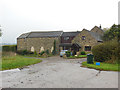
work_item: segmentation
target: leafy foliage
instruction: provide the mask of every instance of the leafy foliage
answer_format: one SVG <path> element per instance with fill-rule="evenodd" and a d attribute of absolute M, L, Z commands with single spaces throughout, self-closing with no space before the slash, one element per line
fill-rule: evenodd
<path fill-rule="evenodd" d="M 81 58 L 86 58 L 88 56 L 86 55 L 77 55 L 79 56 L 74 56 L 66 57 L 69 59 Z"/>
<path fill-rule="evenodd" d="M 118 43 L 116 39 L 113 40 L 105 42 L 102 44 L 97 45 L 93 47 L 92 52 L 94 56 L 94 60 L 96 61 L 103 62 L 111 60 L 114 61 L 110 63 L 115 63 L 116 61 L 117 59 L 118 61 L 118 51 L 119 53 L 118 49 L 119 51 L 118 47 Z"/>
<path fill-rule="evenodd" d="M 56 40 L 54 40 L 54 48 L 52 54 L 55 55 L 56 53 Z"/>
<path fill-rule="evenodd" d="M 39 54 L 42 55 L 46 52 L 44 51 L 43 51 Z"/>
<path fill-rule="evenodd" d="M 0 29 L 0 38 L 2 34 L 1 30 Z"/>
<path fill-rule="evenodd" d="M 71 53 L 71 51 L 66 51 L 65 53 L 67 57 L 70 57 Z"/>
<path fill-rule="evenodd" d="M 48 55 L 49 55 L 49 51 L 48 49 L 44 52 Z"/>
<path fill-rule="evenodd" d="M 17 54 L 23 55 L 34 54 L 33 52 L 25 50 L 20 50 L 16 52 L 18 53 Z"/>
<path fill-rule="evenodd" d="M 104 41 L 108 41 L 116 38 L 119 40 L 120 40 L 120 25 L 115 25 L 115 24 L 108 30 L 106 30 L 102 38 Z"/>
<path fill-rule="evenodd" d="M 86 55 L 85 51 L 81 51 L 81 55 Z"/>
<path fill-rule="evenodd" d="M 34 55 L 37 55 L 37 53 L 38 52 L 34 51 Z"/>

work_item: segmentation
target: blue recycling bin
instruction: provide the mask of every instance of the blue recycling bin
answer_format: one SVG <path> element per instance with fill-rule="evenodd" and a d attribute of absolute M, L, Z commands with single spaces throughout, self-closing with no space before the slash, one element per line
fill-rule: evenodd
<path fill-rule="evenodd" d="M 100 66 L 100 62 L 96 62 L 96 65 L 99 66 Z"/>

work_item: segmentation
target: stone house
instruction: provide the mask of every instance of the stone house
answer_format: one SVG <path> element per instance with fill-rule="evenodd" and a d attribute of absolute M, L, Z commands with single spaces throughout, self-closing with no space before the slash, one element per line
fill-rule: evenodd
<path fill-rule="evenodd" d="M 102 41 L 101 37 L 103 34 L 104 33 L 102 29 L 96 26 L 95 27 L 90 30 L 92 31 L 89 31 L 85 29 L 81 30 L 83 31 L 71 32 L 56 31 L 40 32 L 33 32 L 25 33 L 21 35 L 17 38 L 17 48 L 18 52 L 20 50 L 26 50 L 34 52 L 35 51 L 39 53 L 42 51 L 43 51 L 49 50 L 50 54 L 52 52 L 54 48 L 53 49 L 54 45 L 54 41 L 56 41 L 56 49 L 58 54 L 61 50 L 70 50 L 79 51 L 81 49 L 86 51 L 90 51 L 94 45 L 96 45 L 100 43 L 102 43 Z"/>
<path fill-rule="evenodd" d="M 104 33 L 102 29 L 96 26 L 95 27 L 90 30 L 92 31 L 89 31 L 85 29 L 82 30 L 72 41 L 72 43 L 76 43 L 80 45 L 81 48 L 79 48 L 83 51 L 91 51 L 92 47 L 99 44 L 103 42 L 101 38 L 101 37 Z"/>

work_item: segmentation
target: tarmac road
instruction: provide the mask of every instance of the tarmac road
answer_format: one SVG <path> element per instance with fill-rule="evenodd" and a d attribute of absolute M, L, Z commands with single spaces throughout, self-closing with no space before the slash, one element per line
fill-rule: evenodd
<path fill-rule="evenodd" d="M 41 58 L 42 61 L 43 59 L 43 62 L 33 65 L 27 67 L 20 70 L 13 71 L 1 72 L 0 73 L 2 73 L 2 88 L 118 88 L 118 72 L 110 71 L 101 71 L 100 74 L 98 70 L 97 70 L 80 67 L 81 64 L 80 63 L 87 60 L 85 59 L 87 58 L 79 59 L 64 59 L 58 56 L 54 56 L 54 57 L 45 58 Z"/>

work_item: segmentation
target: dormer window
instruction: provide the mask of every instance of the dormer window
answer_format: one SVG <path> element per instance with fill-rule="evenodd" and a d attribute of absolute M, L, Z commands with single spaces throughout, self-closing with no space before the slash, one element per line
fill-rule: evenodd
<path fill-rule="evenodd" d="M 64 37 L 64 40 L 69 40 L 69 37 Z"/>
<path fill-rule="evenodd" d="M 82 36 L 82 40 L 85 40 L 85 36 Z"/>

